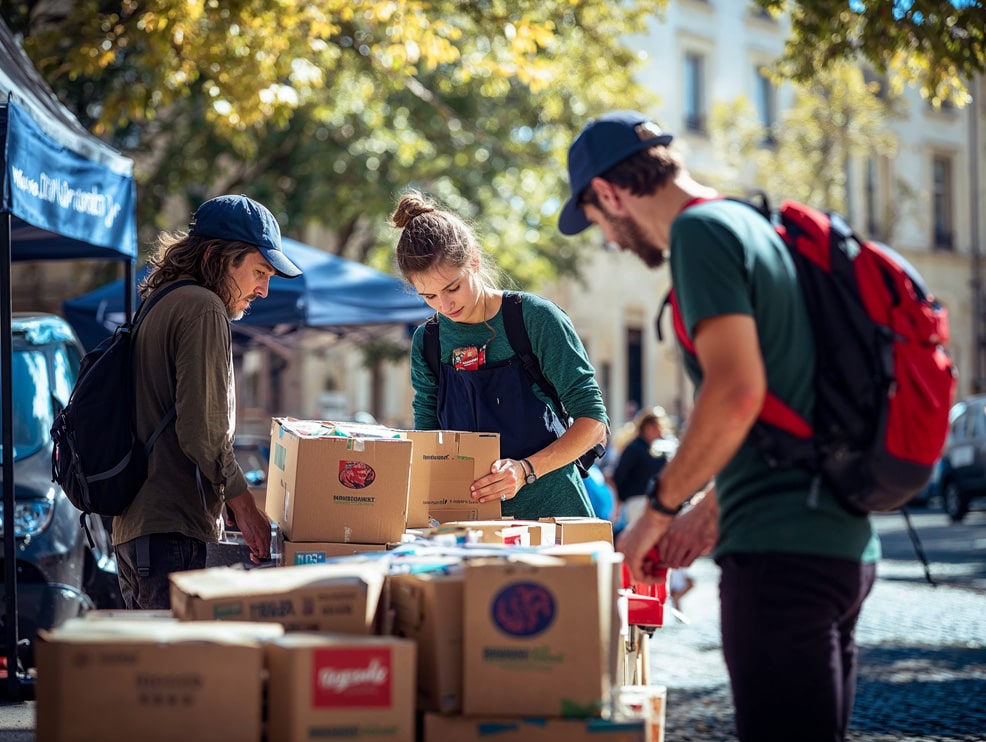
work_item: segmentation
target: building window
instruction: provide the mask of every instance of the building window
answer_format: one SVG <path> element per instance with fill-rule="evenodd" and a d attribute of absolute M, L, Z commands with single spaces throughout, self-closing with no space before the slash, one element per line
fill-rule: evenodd
<path fill-rule="evenodd" d="M 776 144 L 774 129 L 776 122 L 776 90 L 772 80 L 766 75 L 761 67 L 757 66 L 754 70 L 756 105 L 759 121 L 764 130 L 762 145 L 771 146 Z"/>
<path fill-rule="evenodd" d="M 706 129 L 706 121 L 705 100 L 706 96 L 705 85 L 705 59 L 703 55 L 693 52 L 688 52 L 685 56 L 685 128 L 691 132 L 704 133 Z"/>
<path fill-rule="evenodd" d="M 626 332 L 627 386 L 627 405 L 639 409 L 643 402 L 643 333 L 640 327 L 628 327 Z"/>
<path fill-rule="evenodd" d="M 879 195 L 878 182 L 878 164 L 876 158 L 866 158 L 864 189 L 864 200 L 865 216 L 867 233 L 871 239 L 881 239 L 878 202 Z"/>
<path fill-rule="evenodd" d="M 933 246 L 937 249 L 954 250 L 954 239 L 952 213 L 953 205 L 952 180 L 952 162 L 950 157 L 935 155 L 932 163 L 933 197 Z"/>

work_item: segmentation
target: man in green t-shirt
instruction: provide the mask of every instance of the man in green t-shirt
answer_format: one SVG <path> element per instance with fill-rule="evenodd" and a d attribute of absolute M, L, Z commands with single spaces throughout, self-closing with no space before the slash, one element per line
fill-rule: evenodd
<path fill-rule="evenodd" d="M 753 442 L 750 433 L 770 392 L 808 420 L 814 407 L 814 339 L 794 268 L 785 246 L 767 220 L 747 205 L 722 198 L 715 190 L 694 180 L 671 145 L 672 137 L 639 112 L 616 111 L 589 122 L 569 150 L 568 163 L 572 195 L 562 210 L 558 228 L 569 236 L 597 224 L 607 242 L 634 253 L 652 269 L 670 261 L 676 324 L 687 372 L 696 387 L 694 406 L 676 454 L 658 476 L 645 513 L 621 534 L 618 544 L 635 579 L 646 583 L 645 555 L 656 545 L 663 565 L 681 568 L 712 549 L 721 571 L 720 592 L 723 652 L 730 675 L 739 740 L 844 740 L 855 695 L 856 657 L 854 631 L 861 607 L 873 584 L 879 544 L 868 517 L 850 513 L 804 468 L 772 468 Z"/>

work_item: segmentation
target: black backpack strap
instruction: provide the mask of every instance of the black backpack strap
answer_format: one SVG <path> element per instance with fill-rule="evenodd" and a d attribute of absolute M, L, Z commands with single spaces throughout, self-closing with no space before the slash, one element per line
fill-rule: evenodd
<path fill-rule="evenodd" d="M 544 376 L 533 350 L 523 318 L 522 295 L 516 292 L 503 291 L 502 314 L 508 342 L 520 361 L 532 384 L 537 385 L 541 390 L 554 404 L 563 423 L 567 429 L 569 422 L 569 415 L 555 388 Z"/>
<path fill-rule="evenodd" d="M 130 324 L 130 329 L 131 333 L 135 333 L 137 328 L 151 308 L 161 299 L 172 291 L 183 286 L 195 284 L 196 282 L 192 280 L 179 280 L 161 288 L 142 301 L 138 308 L 133 320 Z"/>
<path fill-rule="evenodd" d="M 664 314 L 667 309 L 671 308 L 672 304 L 672 290 L 669 289 L 664 298 L 656 316 L 655 325 L 656 334 L 658 342 L 664 342 L 664 334 L 662 328 L 662 323 Z"/>
<path fill-rule="evenodd" d="M 440 349 L 439 326 L 439 316 L 436 312 L 425 324 L 423 343 L 424 358 L 429 367 L 437 380 L 440 375 Z"/>

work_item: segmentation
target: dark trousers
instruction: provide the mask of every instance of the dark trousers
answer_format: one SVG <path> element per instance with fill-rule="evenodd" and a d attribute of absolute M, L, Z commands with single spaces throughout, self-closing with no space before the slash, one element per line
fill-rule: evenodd
<path fill-rule="evenodd" d="M 154 534 L 129 541 L 115 547 L 118 564 L 118 578 L 125 605 L 129 609 L 156 609 L 171 610 L 169 575 L 174 572 L 206 568 L 207 543 L 176 533 L 162 534 Z M 145 567 L 147 574 L 141 574 L 141 566 Z"/>
<path fill-rule="evenodd" d="M 857 653 L 854 632 L 863 602 L 872 589 L 876 573 L 875 565 L 835 558 L 774 554 L 731 554 L 717 560 L 721 570 L 720 592 L 723 651 L 731 682 L 738 738 L 743 742 L 841 742 L 846 737 L 856 689 Z"/>

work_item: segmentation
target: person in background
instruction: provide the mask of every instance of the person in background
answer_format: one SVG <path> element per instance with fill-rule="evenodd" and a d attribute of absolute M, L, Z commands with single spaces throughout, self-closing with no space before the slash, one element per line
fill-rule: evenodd
<path fill-rule="evenodd" d="M 625 525 L 634 522 L 646 506 L 646 493 L 649 482 L 664 468 L 674 447 L 660 444 L 666 442 L 673 444 L 673 438 L 666 439 L 664 434 L 667 417 L 662 407 L 645 408 L 637 413 L 633 423 L 635 434 L 623 449 L 613 470 L 612 478 L 617 494 L 619 511 L 618 521 Z"/>
<path fill-rule="evenodd" d="M 845 740 L 854 702 L 857 669 L 854 631 L 864 602 L 873 587 L 880 544 L 869 518 L 844 509 L 830 488 L 804 467 L 774 468 L 760 452 L 751 434 L 769 389 L 809 420 L 814 407 L 815 342 L 791 256 L 773 226 L 750 206 L 723 198 L 712 188 L 695 181 L 671 145 L 673 138 L 645 115 L 632 111 L 614 111 L 588 123 L 568 150 L 571 195 L 558 219 L 561 233 L 574 235 L 595 224 L 607 241 L 636 254 L 648 267 L 659 268 L 668 258 L 686 371 L 696 387 L 694 405 L 675 455 L 656 478 L 645 513 L 619 536 L 618 544 L 636 581 L 653 581 L 645 569 L 645 556 L 656 545 L 666 567 L 685 566 L 713 546 L 719 568 L 722 645 L 731 683 L 738 739 L 744 742 Z"/>
<path fill-rule="evenodd" d="M 127 609 L 170 609 L 169 576 L 172 572 L 205 568 L 207 544 L 218 540 L 218 522 L 224 503 L 231 511 L 256 564 L 270 557 L 271 525 L 248 492 L 247 481 L 233 454 L 235 399 L 230 322 L 241 318 L 254 300 L 265 298 L 271 276 L 297 277 L 302 272 L 282 253 L 280 229 L 272 214 L 262 205 L 242 195 L 226 195 L 206 201 L 196 211 L 187 233 L 160 234 L 150 271 L 138 289 L 142 300 L 175 281 L 192 280 L 163 297 L 148 314 L 135 338 L 134 361 L 136 368 L 136 425 L 141 439 L 146 441 L 173 405 L 177 415 L 162 433 L 150 453 L 147 479 L 131 505 L 113 520 L 112 530 L 119 568 L 119 582 Z"/>
<path fill-rule="evenodd" d="M 663 469 L 676 450 L 678 442 L 672 431 L 671 423 L 663 407 L 656 406 L 639 411 L 633 422 L 634 436 L 623 448 L 612 474 L 612 479 L 618 493 L 619 509 L 616 521 L 617 534 L 640 517 L 647 507 L 646 494 L 653 485 L 653 480 Z M 667 583 L 673 609 L 680 612 L 682 597 L 693 588 L 694 582 L 686 565 L 668 570 Z"/>
<path fill-rule="evenodd" d="M 507 339 L 501 308 L 504 301 L 516 300 L 495 287 L 496 269 L 486 260 L 473 229 L 458 216 L 441 209 L 413 190 L 401 198 L 391 219 L 401 232 L 395 252 L 400 273 L 437 313 L 440 345 L 440 373 L 436 376 L 424 355 L 425 324 L 417 328 L 412 339 L 411 374 L 415 428 L 500 433 L 501 456 L 486 475 L 473 482 L 472 497 L 483 503 L 501 499 L 503 515 L 526 519 L 554 516 L 592 516 L 593 509 L 574 461 L 606 437 L 608 420 L 593 368 L 580 339 L 566 314 L 554 304 L 529 292 L 520 294 L 525 326 L 542 373 L 555 388 L 572 421 L 567 430 L 547 397 L 533 387 Z"/>

